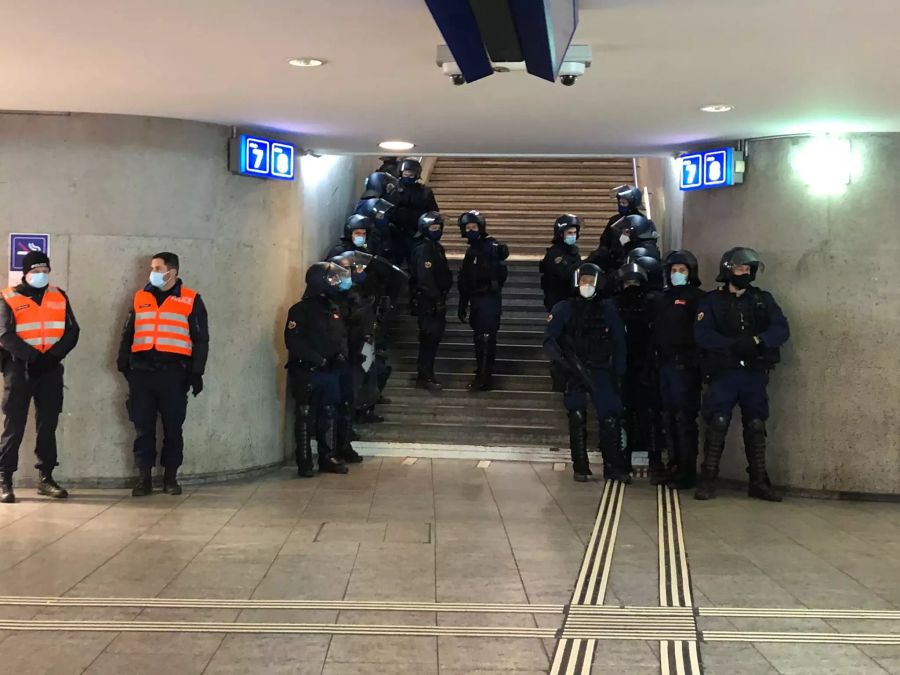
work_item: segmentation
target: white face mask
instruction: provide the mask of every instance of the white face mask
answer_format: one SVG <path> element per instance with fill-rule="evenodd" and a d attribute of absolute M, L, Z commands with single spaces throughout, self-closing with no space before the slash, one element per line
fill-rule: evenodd
<path fill-rule="evenodd" d="M 620 236 L 620 240 L 619 240 L 622 246 L 626 246 L 631 240 L 630 235 L 626 234 L 624 234 Z"/>
<path fill-rule="evenodd" d="M 585 298 L 590 298 L 594 296 L 596 291 L 596 287 L 592 285 L 579 285 L 579 291 L 580 295 Z"/>

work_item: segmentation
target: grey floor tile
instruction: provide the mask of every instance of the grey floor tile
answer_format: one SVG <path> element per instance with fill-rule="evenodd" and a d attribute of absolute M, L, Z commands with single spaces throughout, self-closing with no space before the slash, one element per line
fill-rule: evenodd
<path fill-rule="evenodd" d="M 157 652 L 153 654 L 119 653 L 102 653 L 83 671 L 85 675 L 120 675 L 124 673 L 131 675 L 156 675 L 162 672 L 175 673 L 182 675 L 202 675 L 209 661 L 210 656 L 205 654 L 183 653 L 169 653 L 165 648 L 165 642 L 157 643 Z"/>
<path fill-rule="evenodd" d="M 3 672 L 19 675 L 45 675 L 49 673 L 62 675 L 79 674 L 93 662 L 116 636 L 114 633 L 82 633 L 48 632 L 34 633 L 22 632 L 8 635 L 2 643 Z"/>
<path fill-rule="evenodd" d="M 549 668 L 549 658 L 540 639 L 524 638 L 479 638 L 439 637 L 439 664 L 441 672 L 452 670 L 545 670 Z"/>
<path fill-rule="evenodd" d="M 295 674 L 311 675 L 321 673 L 329 640 L 328 636 L 286 635 L 229 635 L 222 642 L 206 669 L 204 674 L 235 674 L 249 673 Z"/>
<path fill-rule="evenodd" d="M 437 639 L 433 637 L 364 636 L 350 635 L 334 635 L 328 651 L 327 663 L 362 663 L 393 664 L 416 664 L 427 668 L 437 663 Z"/>
<path fill-rule="evenodd" d="M 856 647 L 847 645 L 766 644 L 762 643 L 753 646 L 783 675 L 845 675 L 849 673 L 856 675 L 883 675 L 883 669 L 872 659 Z"/>

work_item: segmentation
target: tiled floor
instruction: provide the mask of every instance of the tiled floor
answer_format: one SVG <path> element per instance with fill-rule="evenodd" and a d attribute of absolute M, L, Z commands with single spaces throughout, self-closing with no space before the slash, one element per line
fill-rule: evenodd
<path fill-rule="evenodd" d="M 0 596 L 38 596 L 321 600 L 450 603 L 566 604 L 570 598 L 594 522 L 603 483 L 577 484 L 548 464 L 496 463 L 479 470 L 472 461 L 373 459 L 353 468 L 350 475 L 297 480 L 288 469 L 253 482 L 196 488 L 177 498 L 159 494 L 137 501 L 122 491 L 77 491 L 67 503 L 37 500 L 29 490 L 20 490 L 20 504 L 0 507 Z M 770 505 L 727 492 L 714 502 L 683 501 L 683 520 L 696 604 L 702 607 L 754 607 L 900 609 L 900 505 L 796 500 Z M 554 651 L 553 638 L 427 636 L 0 631 L 0 672 L 7 673 L 440 673 L 547 673 Z M 395 611 L 124 607 L 37 607 L 0 605 L 0 620 L 319 623 L 431 626 L 499 626 L 556 629 L 562 624 L 562 614 Z M 900 647 L 722 642 L 699 645 L 706 673 L 900 673 Z M 625 493 L 606 599 L 607 604 L 659 606 L 656 490 L 639 481 Z M 701 630 L 898 633 L 899 621 L 700 617 Z M 658 642 L 598 641 L 593 673 L 659 673 L 661 668 Z"/>

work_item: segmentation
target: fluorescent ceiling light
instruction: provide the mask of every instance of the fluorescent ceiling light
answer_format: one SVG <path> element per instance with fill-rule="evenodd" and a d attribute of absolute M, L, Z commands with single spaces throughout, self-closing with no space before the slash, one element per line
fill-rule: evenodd
<path fill-rule="evenodd" d="M 710 104 L 710 105 L 701 106 L 700 110 L 704 112 L 714 113 L 718 113 L 729 112 L 733 110 L 734 106 L 727 104 Z"/>
<path fill-rule="evenodd" d="M 288 61 L 289 65 L 296 67 L 317 67 L 322 66 L 327 62 L 323 59 L 308 57 L 304 57 L 300 58 L 293 58 Z"/>
<path fill-rule="evenodd" d="M 394 151 L 407 151 L 415 147 L 415 144 L 407 141 L 390 140 L 379 143 L 379 147 L 385 150 Z"/>

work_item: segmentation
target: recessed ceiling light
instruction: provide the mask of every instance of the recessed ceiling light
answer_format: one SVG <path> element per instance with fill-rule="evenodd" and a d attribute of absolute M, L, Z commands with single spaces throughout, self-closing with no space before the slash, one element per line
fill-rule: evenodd
<path fill-rule="evenodd" d="M 406 151 L 415 147 L 415 144 L 410 142 L 393 140 L 395 141 L 384 141 L 379 143 L 379 147 L 385 150 L 394 151 Z"/>
<path fill-rule="evenodd" d="M 713 104 L 709 105 L 703 106 L 699 109 L 704 112 L 717 113 L 722 113 L 732 111 L 734 108 L 734 106 L 727 104 Z"/>
<path fill-rule="evenodd" d="M 288 61 L 289 65 L 296 67 L 317 67 L 322 66 L 327 62 L 323 59 L 308 57 L 301 58 L 293 58 Z"/>

